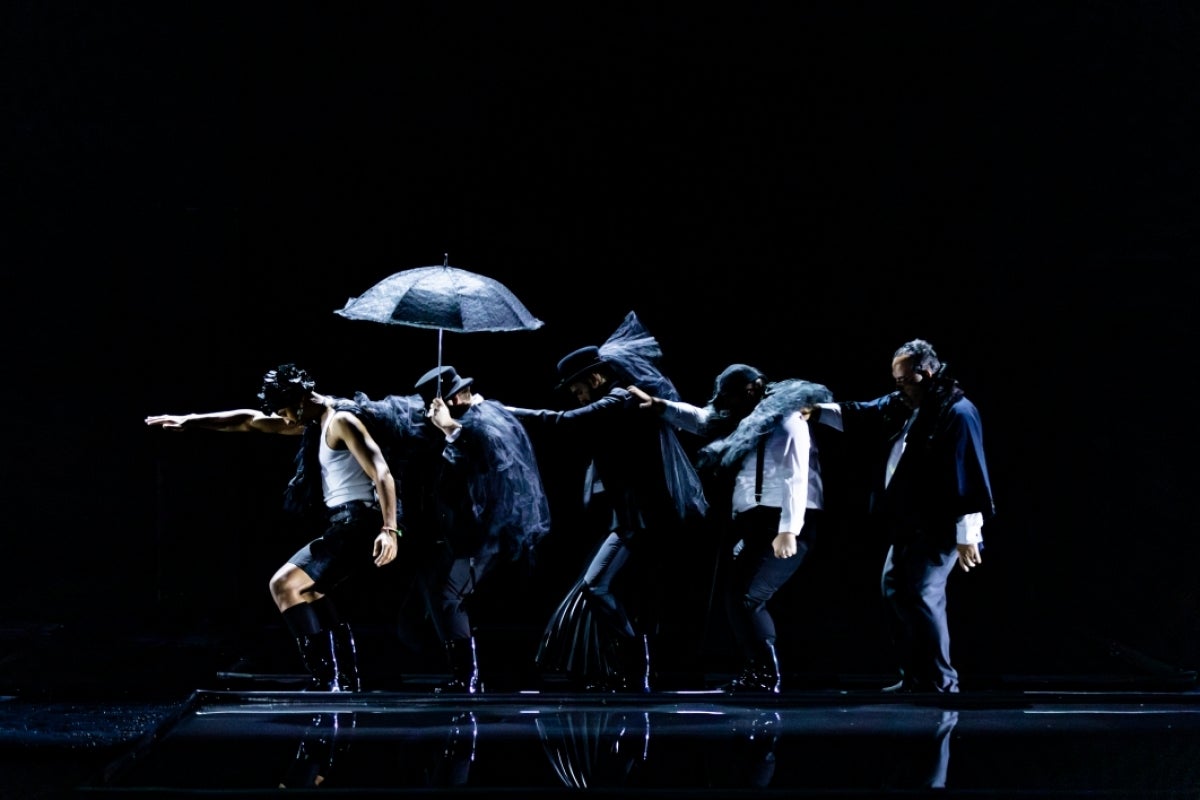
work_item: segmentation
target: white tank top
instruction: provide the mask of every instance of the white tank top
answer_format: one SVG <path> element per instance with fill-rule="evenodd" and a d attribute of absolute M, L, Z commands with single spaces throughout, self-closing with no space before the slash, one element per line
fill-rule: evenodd
<path fill-rule="evenodd" d="M 375 498 L 374 485 L 369 476 L 365 473 L 350 449 L 336 450 L 328 446 L 327 441 L 328 426 L 335 414 L 330 412 L 322 424 L 319 452 L 323 493 L 325 505 L 331 508 L 347 502 L 358 500 L 373 502 Z"/>

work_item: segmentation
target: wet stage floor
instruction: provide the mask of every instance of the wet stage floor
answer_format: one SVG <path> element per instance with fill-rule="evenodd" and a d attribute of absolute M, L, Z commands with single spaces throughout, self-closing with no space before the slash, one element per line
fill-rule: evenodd
<path fill-rule="evenodd" d="M 979 797 L 1147 796 L 1200 797 L 1200 695 L 1187 692 L 985 692 L 953 696 L 883 695 L 876 691 L 793 692 L 777 697 L 748 698 L 705 693 L 663 692 L 640 696 L 513 692 L 456 698 L 399 692 L 348 694 L 202 691 L 79 792 L 117 796 L 246 795 L 319 787 L 321 796 L 345 794 L 524 796 L 575 792 L 724 797 L 775 794 L 802 797 L 918 796 L 925 793 Z"/>
<path fill-rule="evenodd" d="M 876 673 L 788 673 L 781 696 L 731 696 L 691 689 L 720 685 L 729 674 L 661 674 L 660 690 L 646 695 L 576 693 L 518 670 L 489 672 L 488 693 L 472 697 L 431 694 L 442 673 L 415 671 L 394 679 L 385 629 L 364 631 L 374 669 L 362 694 L 298 692 L 304 681 L 275 629 L 186 626 L 132 618 L 121 628 L 84 621 L 0 628 L 0 797 L 30 800 L 89 797 L 258 797 L 311 792 L 322 797 L 564 797 L 580 793 L 627 796 L 840 798 L 946 796 L 981 798 L 1200 798 L 1200 692 L 1194 672 L 1127 657 L 1116 647 L 1077 663 L 1090 669 L 1036 674 L 1020 671 L 972 672 L 970 689 L 956 695 L 888 695 L 879 691 L 890 676 Z M 1043 662 L 1054 652 L 1031 641 Z"/>

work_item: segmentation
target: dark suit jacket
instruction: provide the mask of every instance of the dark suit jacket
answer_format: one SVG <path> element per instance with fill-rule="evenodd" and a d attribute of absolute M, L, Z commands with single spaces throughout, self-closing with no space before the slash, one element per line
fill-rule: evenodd
<path fill-rule="evenodd" d="M 878 462 L 872 473 L 871 512 L 891 542 L 928 541 L 942 548 L 954 546 L 957 517 L 970 513 L 982 513 L 986 524 L 995 511 L 984 450 L 979 411 L 956 387 L 944 387 L 927 395 L 909 429 L 905 450 L 886 489 L 883 485 L 885 465 L 893 445 L 911 416 L 898 391 L 870 401 L 840 403 L 847 433 L 859 428 L 876 439 Z"/>
<path fill-rule="evenodd" d="M 665 432 L 673 436 L 673 430 L 664 431 L 665 423 L 658 417 L 639 408 L 639 400 L 622 387 L 614 386 L 607 394 L 582 407 L 564 411 L 509 408 L 526 425 L 554 428 L 571 437 L 591 455 L 595 477 L 603 486 L 604 495 L 614 512 L 614 530 L 635 531 L 658 528 L 678 522 L 680 518 L 669 481 L 675 469 L 691 470 L 690 480 L 698 488 L 699 482 L 690 464 L 665 464 L 662 437 Z M 688 501 L 696 506 L 704 508 L 702 493 Z M 588 485 L 585 495 L 593 489 Z"/>

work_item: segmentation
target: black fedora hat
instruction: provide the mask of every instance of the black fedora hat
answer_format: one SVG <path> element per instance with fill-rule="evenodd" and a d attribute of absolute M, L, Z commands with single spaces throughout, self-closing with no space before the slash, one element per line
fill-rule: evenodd
<path fill-rule="evenodd" d="M 607 362 L 601 357 L 598 346 L 587 346 L 576 350 L 563 357 L 556 365 L 560 380 L 555 389 L 561 389 L 567 387 L 583 375 L 603 367 Z"/>
<path fill-rule="evenodd" d="M 415 387 L 427 403 L 437 396 L 445 398 L 451 397 L 472 384 L 474 378 L 466 377 L 460 377 L 454 367 L 449 364 L 429 370 L 416 381 Z"/>

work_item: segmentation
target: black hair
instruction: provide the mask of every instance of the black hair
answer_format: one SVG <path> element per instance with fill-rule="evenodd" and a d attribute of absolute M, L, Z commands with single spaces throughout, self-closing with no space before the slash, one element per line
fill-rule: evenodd
<path fill-rule="evenodd" d="M 928 341 L 921 339 L 914 339 L 900 346 L 893 354 L 893 358 L 903 357 L 912 358 L 914 369 L 927 369 L 931 372 L 937 372 L 941 365 L 933 346 Z"/>
<path fill-rule="evenodd" d="M 257 396 L 260 401 L 260 408 L 264 413 L 273 414 L 280 409 L 298 407 L 301 400 L 311 394 L 315 388 L 316 382 L 307 371 L 292 363 L 287 363 L 269 371 L 264 376 L 261 390 Z"/>

